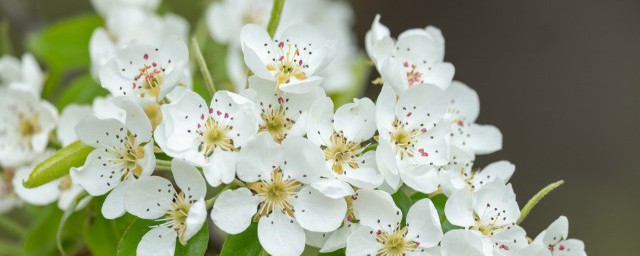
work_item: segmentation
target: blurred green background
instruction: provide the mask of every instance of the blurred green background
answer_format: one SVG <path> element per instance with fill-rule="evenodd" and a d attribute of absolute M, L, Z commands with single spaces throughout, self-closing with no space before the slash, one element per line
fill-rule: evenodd
<path fill-rule="evenodd" d="M 382 14 L 382 21 L 396 35 L 405 29 L 433 25 L 441 28 L 447 41 L 446 59 L 456 66 L 456 79 L 465 82 L 480 93 L 482 109 L 479 122 L 499 126 L 504 136 L 503 150 L 490 156 L 480 157 L 477 162 L 483 165 L 502 158 L 516 163 L 517 171 L 512 180 L 521 206 L 538 190 L 550 182 L 565 178 L 567 183 L 537 206 L 523 225 L 533 237 L 560 215 L 568 215 L 570 222 L 570 236 L 584 240 L 590 255 L 633 255 L 640 237 L 637 230 L 640 226 L 640 202 L 637 182 L 640 178 L 640 31 L 640 1 L 623 0 L 615 1 L 580 0 L 550 1 L 510 1 L 506 0 L 464 1 L 425 1 L 353 0 L 352 4 L 356 14 L 355 28 L 360 44 L 376 13 Z M 26 38 L 39 29 L 66 18 L 93 11 L 88 0 L 0 0 L 0 20 L 8 20 L 14 53 L 22 53 Z M 180 0 L 165 0 L 162 9 L 169 9 L 194 23 L 204 9 L 202 1 Z M 367 89 L 368 96 L 375 98 L 380 87 L 372 85 Z"/>

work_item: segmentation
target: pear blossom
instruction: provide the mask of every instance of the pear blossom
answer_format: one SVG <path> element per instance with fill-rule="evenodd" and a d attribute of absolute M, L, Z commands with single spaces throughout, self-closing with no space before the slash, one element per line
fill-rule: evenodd
<path fill-rule="evenodd" d="M 379 170 L 384 175 L 386 183 L 393 190 L 397 190 L 403 182 L 413 189 L 425 193 L 431 193 L 438 188 L 438 174 L 437 167 L 448 163 L 449 153 L 448 135 L 450 126 L 443 119 L 448 103 L 444 96 L 444 92 L 438 87 L 431 85 L 412 87 L 397 96 L 389 85 L 384 85 L 377 100 L 376 109 L 376 121 L 379 134 L 379 144 L 376 151 L 376 159 Z"/>
<path fill-rule="evenodd" d="M 16 168 L 33 161 L 37 158 L 38 154 L 43 153 L 47 146 L 50 133 L 55 127 L 58 118 L 57 111 L 49 102 L 40 99 L 32 93 L 20 90 L 2 88 L 0 91 L 0 116 L 0 164 L 4 167 L 12 167 Z"/>
<path fill-rule="evenodd" d="M 285 138 L 289 135 L 302 136 L 306 133 L 308 114 L 315 100 L 326 96 L 324 92 L 321 88 L 315 88 L 306 93 L 298 94 L 290 93 L 282 91 L 275 92 L 276 83 L 272 81 L 262 79 L 255 76 L 249 77 L 249 89 L 241 93 L 255 103 L 255 115 L 259 117 L 259 132 L 266 132 L 270 134 L 276 142 L 280 143 Z"/>
<path fill-rule="evenodd" d="M 269 134 L 261 133 L 244 146 L 238 158 L 238 178 L 246 183 L 246 187 L 225 191 L 220 194 L 213 207 L 211 217 L 216 225 L 225 232 L 232 234 L 240 233 L 248 227 L 253 220 L 258 222 L 258 238 L 263 248 L 272 255 L 301 255 L 305 246 L 305 230 L 315 232 L 332 232 L 340 227 L 347 211 L 347 204 L 343 198 L 333 199 L 314 188 L 314 184 L 331 174 L 324 162 L 322 151 L 303 137 L 289 136 L 280 144 L 275 143 Z"/>
<path fill-rule="evenodd" d="M 20 60 L 12 56 L 8 55 L 0 57 L 0 88 L 7 88 L 25 91 L 32 93 L 39 98 L 42 91 L 44 80 L 44 75 L 40 67 L 34 57 L 30 53 L 25 53 Z"/>
<path fill-rule="evenodd" d="M 516 224 L 516 222 L 520 216 L 520 210 L 516 201 L 514 193 L 510 183 L 506 185 L 499 179 L 497 179 L 486 185 L 474 193 L 469 193 L 465 190 L 458 191 L 449 198 L 445 206 L 445 214 L 447 218 L 452 224 L 473 230 L 479 231 L 481 234 L 490 238 L 493 244 L 494 255 L 513 255 L 514 252 L 527 245 L 526 234 L 525 230 Z"/>
<path fill-rule="evenodd" d="M 140 8 L 116 8 L 108 13 L 105 18 L 105 27 L 97 28 L 92 34 L 89 45 L 89 51 L 91 59 L 91 73 L 97 79 L 100 71 L 108 62 L 115 58 L 117 49 L 128 44 L 132 41 L 153 45 L 160 45 L 168 37 L 176 36 L 184 41 L 188 38 L 189 24 L 183 17 L 170 13 L 160 16 Z M 182 78 L 182 82 L 190 84 L 190 78 Z M 185 68 L 185 74 L 190 77 L 190 71 Z"/>
<path fill-rule="evenodd" d="M 289 27 L 271 39 L 265 28 L 252 24 L 243 26 L 241 33 L 241 42 L 245 63 L 254 74 L 260 78 L 276 82 L 276 91 L 281 90 L 292 93 L 305 93 L 310 91 L 321 83 L 322 79 L 314 74 L 327 66 L 332 59 L 335 48 L 335 42 L 325 39 L 315 27 L 305 24 L 297 24 Z"/>
<path fill-rule="evenodd" d="M 176 237 L 181 245 L 186 245 L 190 239 L 202 228 L 207 216 L 207 212 L 204 200 L 206 193 L 206 184 L 198 170 L 185 161 L 174 159 L 171 164 L 172 174 L 180 191 L 179 193 L 168 179 L 157 176 L 152 176 L 139 180 L 136 185 L 126 191 L 124 204 L 127 212 L 144 219 L 153 219 L 160 222 L 143 236 L 137 247 L 137 255 L 173 255 L 176 244 Z"/>
<path fill-rule="evenodd" d="M 239 33 L 244 25 L 249 24 L 255 24 L 264 27 L 266 27 L 269 20 L 273 2 L 272 0 L 224 0 L 211 3 L 207 10 L 206 15 L 207 23 L 210 35 L 218 42 L 235 46 L 239 45 L 240 38 Z"/>
<path fill-rule="evenodd" d="M 101 119 L 95 116 L 91 116 L 84 119 L 77 124 L 75 129 L 78 137 L 83 143 L 95 148 L 87 157 L 84 166 L 77 168 L 73 168 L 70 172 L 72 179 L 93 196 L 103 195 L 111 191 L 107 197 L 102 207 L 102 214 L 107 218 L 115 218 L 124 214 L 124 195 L 126 190 L 139 179 L 150 176 L 154 170 L 156 161 L 150 123 L 142 109 L 130 97 L 118 97 L 112 102 L 127 112 L 124 120 L 113 118 Z"/>
<path fill-rule="evenodd" d="M 491 241 L 487 237 L 483 236 L 480 232 L 471 230 L 456 230 L 452 230 L 446 233 L 442 239 L 441 246 L 441 256 L 458 256 L 462 255 L 467 256 L 493 256 L 493 247 Z"/>
<path fill-rule="evenodd" d="M 60 115 L 59 124 L 56 130 L 56 137 L 61 143 L 63 147 L 75 142 L 78 138 L 75 132 L 75 126 L 83 119 L 93 114 L 92 107 L 88 105 L 70 104 L 63 109 Z"/>
<path fill-rule="evenodd" d="M 183 89 L 171 95 L 172 102 L 161 107 L 163 123 L 158 126 L 155 132 L 155 139 L 162 150 L 169 156 L 186 160 L 192 164 L 203 168 L 206 180 L 212 186 L 217 186 L 223 183 L 229 184 L 234 179 L 238 152 L 258 130 L 258 121 L 253 111 L 255 105 L 243 96 L 226 91 L 217 91 L 209 105 L 195 92 Z"/>
<path fill-rule="evenodd" d="M 372 58 L 385 83 L 390 84 L 398 94 L 399 93 L 414 85 L 428 84 L 435 85 L 444 90 L 449 86 L 453 78 L 455 72 L 455 68 L 451 63 L 443 62 L 444 58 L 444 39 L 440 30 L 430 25 L 424 29 L 417 28 L 408 30 L 399 35 L 396 42 L 390 37 L 388 28 L 387 28 L 379 22 L 381 16 L 377 15 L 373 23 L 372 28 L 367 33 L 365 44 L 370 57 Z"/>
<path fill-rule="evenodd" d="M 354 193 L 351 185 L 361 188 L 374 189 L 383 183 L 383 176 L 378 172 L 375 160 L 375 150 L 364 152 L 376 132 L 375 115 L 375 105 L 369 98 L 355 99 L 353 103 L 346 104 L 338 108 L 334 115 L 333 111 L 334 106 L 330 98 L 326 97 L 316 101 L 313 105 L 309 114 L 309 122 L 307 136 L 309 140 L 323 150 L 326 165 L 332 170 L 331 180 L 325 181 L 322 186 L 315 187 L 335 198 L 348 196 Z"/>
<path fill-rule="evenodd" d="M 586 256 L 585 247 L 583 241 L 576 239 L 568 239 L 568 231 L 569 227 L 568 220 L 565 216 L 561 216 L 556 220 L 545 230 L 538 235 L 533 242 L 533 244 L 539 244 L 546 248 L 550 251 L 552 256 Z"/>
<path fill-rule="evenodd" d="M 518 250 L 514 255 L 519 256 L 552 256 L 551 251 L 540 244 L 533 243 L 526 246 Z"/>
<path fill-rule="evenodd" d="M 108 90 L 115 96 L 136 96 L 158 102 L 174 88 L 178 85 L 183 75 L 188 63 L 189 56 L 186 44 L 180 39 L 176 37 L 167 37 L 162 43 L 154 45 L 133 41 L 125 46 L 117 50 L 115 54 L 115 58 L 111 60 L 101 69 L 99 74 L 101 85 Z"/>
<path fill-rule="evenodd" d="M 378 190 L 359 190 L 353 202 L 354 214 L 360 224 L 361 228 L 352 233 L 347 242 L 346 255 L 385 255 L 390 256 L 413 255 L 431 255 L 438 252 L 437 246 L 443 236 L 440 220 L 434 205 L 429 199 L 423 199 L 415 202 L 408 211 L 404 227 L 400 225 L 403 216 L 401 211 L 393 202 L 392 198 L 388 193 Z"/>
<path fill-rule="evenodd" d="M 441 187 L 445 195 L 450 196 L 461 190 L 466 190 L 470 192 L 476 192 L 486 185 L 496 180 L 500 180 L 504 185 L 508 182 L 515 170 L 515 165 L 507 161 L 498 161 L 490 164 L 481 170 L 473 170 L 472 164 L 467 164 L 462 160 L 463 165 L 458 164 L 453 167 L 441 170 L 439 175 L 440 179 Z"/>
<path fill-rule="evenodd" d="M 499 129 L 491 125 L 480 125 L 475 123 L 480 111 L 479 99 L 477 93 L 472 89 L 466 85 L 458 81 L 453 81 L 450 87 L 444 92 L 451 101 L 445 118 L 451 123 L 451 143 L 452 147 L 457 147 L 471 154 L 487 154 L 492 153 L 502 148 L 502 135 Z"/>

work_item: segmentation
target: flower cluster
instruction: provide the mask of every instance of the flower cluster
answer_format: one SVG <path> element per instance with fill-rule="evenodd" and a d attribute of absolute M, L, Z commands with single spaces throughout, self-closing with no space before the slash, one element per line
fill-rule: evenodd
<path fill-rule="evenodd" d="M 339 106 L 327 95 L 345 89 L 352 79 L 349 67 L 357 60 L 357 49 L 350 33 L 351 10 L 341 2 L 318 0 L 289 0 L 282 13 L 282 21 L 273 35 L 267 28 L 274 1 L 222 0 L 210 5 L 205 19 L 213 39 L 228 46 L 226 61 L 235 87 L 204 96 L 193 91 L 189 51 L 185 42 L 189 31 L 186 20 L 174 14 L 155 15 L 159 1 L 92 1 L 107 22 L 93 33 L 90 46 L 93 76 L 110 95 L 96 98 L 92 105 L 69 105 L 59 115 L 53 106 L 39 97 L 43 81 L 42 71 L 30 54 L 20 60 L 8 56 L 0 60 L 0 163 L 4 169 L 0 179 L 0 213 L 24 202 L 41 206 L 58 200 L 61 209 L 82 208 L 91 198 L 104 196 L 101 212 L 106 219 L 116 219 L 127 213 L 143 219 L 157 220 L 136 246 L 138 255 L 173 255 L 178 243 L 184 246 L 198 233 L 209 217 L 220 230 L 234 236 L 257 224 L 257 238 L 263 250 L 272 255 L 301 255 L 307 246 L 319 248 L 320 252 L 343 250 L 348 255 L 483 255 L 535 255 L 573 256 L 586 255 L 582 241 L 568 238 L 568 220 L 562 216 L 533 240 L 520 225 L 522 213 L 509 180 L 516 168 L 509 161 L 498 161 L 482 168 L 474 166 L 475 157 L 502 149 L 502 133 L 494 126 L 475 123 L 479 113 L 479 97 L 472 88 L 454 79 L 455 66 L 445 61 L 445 42 L 440 30 L 432 26 L 407 30 L 394 39 L 377 15 L 365 38 L 366 52 L 380 75 L 381 92 L 375 101 L 360 97 Z M 54 153 L 50 145 L 68 146 L 78 141 L 92 148 L 83 165 L 72 168 L 67 175 L 34 189 L 22 185 L 37 163 Z M 397 205 L 397 193 L 413 198 L 411 206 Z M 446 199 L 446 203 L 436 203 L 434 198 Z"/>

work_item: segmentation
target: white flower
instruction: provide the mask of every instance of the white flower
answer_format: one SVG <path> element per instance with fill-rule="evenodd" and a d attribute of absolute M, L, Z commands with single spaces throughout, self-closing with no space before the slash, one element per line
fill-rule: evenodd
<path fill-rule="evenodd" d="M 525 230 L 515 223 L 520 216 L 520 212 L 511 184 L 505 185 L 503 181 L 497 179 L 472 194 L 464 190 L 458 191 L 449 198 L 445 206 L 445 214 L 450 222 L 455 225 L 478 231 L 492 240 L 495 255 L 512 255 L 512 253 L 527 245 L 526 234 Z"/>
<path fill-rule="evenodd" d="M 211 3 L 207 10 L 206 16 L 208 28 L 211 35 L 217 42 L 227 44 L 233 47 L 237 46 L 240 40 L 239 33 L 244 25 L 249 24 L 255 24 L 264 27 L 266 27 L 270 17 L 271 9 L 273 4 L 273 0 L 224 0 Z"/>
<path fill-rule="evenodd" d="M 583 241 L 576 239 L 568 239 L 568 220 L 565 216 L 561 216 L 556 220 L 550 226 L 536 237 L 533 244 L 540 244 L 549 250 L 553 256 L 586 256 L 585 247 Z"/>
<path fill-rule="evenodd" d="M 0 58 L 0 88 L 5 87 L 18 90 L 26 91 L 32 93 L 39 98 L 41 93 L 44 81 L 44 76 L 40 67 L 34 57 L 31 54 L 27 53 L 23 55 L 21 61 L 12 56 L 6 55 Z"/>
<path fill-rule="evenodd" d="M 97 28 L 92 35 L 89 45 L 89 51 L 92 63 L 91 68 L 92 75 L 97 78 L 98 74 L 105 64 L 114 58 L 117 48 L 124 46 L 133 41 L 154 45 L 159 45 L 168 37 L 178 37 L 185 41 L 188 38 L 189 26 L 188 22 L 183 18 L 177 15 L 170 13 L 159 16 L 139 8 L 116 8 L 107 15 L 105 19 L 105 27 Z"/>
<path fill-rule="evenodd" d="M 320 149 L 302 137 L 288 137 L 280 144 L 275 143 L 269 134 L 261 133 L 243 147 L 240 153 L 237 172 L 240 180 L 247 182 L 247 187 L 234 190 L 227 190 L 220 194 L 213 207 L 211 217 L 216 225 L 224 231 L 231 234 L 240 233 L 248 227 L 253 219 L 258 221 L 258 238 L 263 248 L 272 255 L 301 255 L 305 246 L 305 230 L 316 232 L 331 232 L 340 227 L 347 211 L 345 199 L 333 199 L 313 188 L 313 184 L 330 175 L 330 171 L 326 166 Z"/>
<path fill-rule="evenodd" d="M 441 245 L 441 255 L 444 256 L 493 256 L 493 248 L 491 240 L 476 231 L 466 230 L 451 230 L 444 235 Z"/>
<path fill-rule="evenodd" d="M 63 147 L 75 142 L 78 138 L 75 132 L 75 126 L 84 118 L 94 113 L 91 106 L 86 105 L 70 104 L 63 109 L 60 116 L 59 120 L 59 124 L 56 130 L 56 137 L 61 143 Z"/>
<path fill-rule="evenodd" d="M 169 96 L 172 102 L 161 107 L 164 122 L 158 126 L 154 134 L 157 142 L 160 147 L 166 154 L 175 158 L 184 159 L 197 166 L 202 167 L 207 181 L 211 186 L 218 186 L 222 183 L 229 183 L 234 180 L 238 150 L 258 131 L 258 121 L 253 112 L 254 104 L 244 97 L 227 91 L 217 91 L 209 105 L 195 92 L 180 88 Z"/>
<path fill-rule="evenodd" d="M 143 236 L 137 248 L 137 255 L 173 255 L 176 244 L 176 237 L 183 246 L 201 229 L 207 217 L 207 213 L 204 198 L 206 194 L 206 184 L 198 170 L 186 162 L 174 158 L 171 165 L 172 173 L 180 192 L 175 189 L 170 181 L 158 176 L 151 176 L 140 180 L 125 193 L 125 205 L 127 212 L 144 219 L 154 219 L 160 223 Z"/>
<path fill-rule="evenodd" d="M 15 170 L 10 168 L 3 168 L 0 172 L 0 214 L 6 213 L 21 205 L 22 201 L 19 199 L 14 190 L 13 184 L 13 180 L 15 176 Z"/>
<path fill-rule="evenodd" d="M 153 45 L 134 41 L 116 51 L 114 59 L 110 60 L 100 72 L 99 77 L 102 86 L 111 92 L 113 96 L 130 95 L 156 101 L 160 101 L 174 88 L 178 85 L 188 64 L 189 56 L 187 46 L 182 40 L 175 37 L 167 37 L 162 44 Z"/>
<path fill-rule="evenodd" d="M 28 92 L 4 88 L 0 90 L 0 118 L 0 164 L 4 167 L 18 167 L 29 162 L 33 161 L 37 154 L 44 152 L 47 145 L 50 133 L 55 127 L 57 120 L 57 111 L 51 104 L 38 98 L 33 94 Z"/>
<path fill-rule="evenodd" d="M 91 196 L 99 196 L 113 190 L 107 197 L 102 208 L 102 214 L 107 218 L 115 218 L 124 214 L 124 194 L 128 187 L 138 179 L 148 176 L 155 170 L 155 163 L 154 147 L 151 135 L 151 125 L 145 114 L 132 98 L 120 97 L 113 101 L 119 108 L 126 111 L 125 121 L 112 118 L 101 119 L 91 116 L 81 121 L 76 127 L 76 134 L 81 141 L 95 149 L 88 155 L 84 166 L 72 169 L 70 173 L 74 182 L 79 183 Z"/>
<path fill-rule="evenodd" d="M 480 125 L 475 123 L 480 111 L 480 105 L 477 93 L 472 89 L 466 85 L 458 81 L 453 81 L 445 93 L 451 101 L 446 116 L 451 125 L 451 145 L 463 150 L 469 154 L 487 154 L 492 153 L 502 148 L 502 135 L 499 129 L 491 125 Z"/>
<path fill-rule="evenodd" d="M 309 122 L 307 136 L 312 143 L 322 148 L 327 166 L 333 171 L 332 175 L 322 182 L 315 188 L 334 198 L 344 197 L 355 193 L 350 185 L 362 188 L 374 189 L 383 183 L 383 177 L 377 170 L 375 159 L 375 151 L 364 152 L 376 131 L 375 116 L 375 105 L 369 98 L 354 99 L 354 102 L 343 105 L 333 114 L 334 106 L 330 98 L 324 97 L 313 104 L 308 118 Z"/>
<path fill-rule="evenodd" d="M 376 109 L 376 119 L 379 135 L 379 144 L 376 151 L 376 159 L 380 171 L 385 177 L 386 182 L 394 190 L 398 189 L 403 182 L 413 189 L 425 193 L 434 192 L 438 187 L 437 174 L 437 166 L 447 164 L 449 155 L 448 135 L 450 126 L 443 119 L 448 103 L 442 90 L 435 86 L 431 85 L 412 87 L 401 93 L 398 98 L 389 85 L 384 85 L 377 100 Z"/>
<path fill-rule="evenodd" d="M 255 103 L 255 115 L 259 117 L 259 132 L 266 132 L 270 134 L 276 142 L 280 143 L 285 138 L 290 135 L 297 136 L 302 136 L 306 133 L 308 112 L 315 100 L 326 96 L 321 88 L 315 88 L 308 92 L 300 94 L 288 93 L 283 91 L 275 92 L 275 82 L 253 76 L 249 78 L 249 89 L 241 93 Z"/>
<path fill-rule="evenodd" d="M 453 161 L 462 161 L 451 163 L 451 167 L 441 170 L 439 175 L 442 189 L 445 195 L 450 196 L 461 190 L 465 190 L 471 192 L 476 192 L 486 185 L 496 180 L 500 180 L 504 184 L 506 184 L 515 171 L 515 165 L 507 161 L 498 161 L 490 164 L 481 170 L 472 170 L 472 163 L 466 162 L 462 159 L 459 158 Z M 452 148 L 452 155 L 454 151 Z"/>
<path fill-rule="evenodd" d="M 455 68 L 451 63 L 443 62 L 444 56 L 444 39 L 439 29 L 431 26 L 424 29 L 410 29 L 400 34 L 395 43 L 389 36 L 389 30 L 383 25 L 379 23 L 380 16 L 376 16 L 371 29 L 367 34 L 365 44 L 370 57 L 373 59 L 384 81 L 392 86 L 399 93 L 414 85 L 428 84 L 435 85 L 444 90 L 448 87 L 452 80 L 455 72 Z"/>
<path fill-rule="evenodd" d="M 303 93 L 308 92 L 320 84 L 322 79 L 314 74 L 324 68 L 331 61 L 335 48 L 335 42 L 326 40 L 318 30 L 311 25 L 301 24 L 291 26 L 271 39 L 265 28 L 253 24 L 249 24 L 244 26 L 241 32 L 241 42 L 245 62 L 249 69 L 258 77 L 276 82 L 276 91 L 281 90 L 292 93 Z"/>
<path fill-rule="evenodd" d="M 352 233 L 347 242 L 346 255 L 384 255 L 391 256 L 414 255 L 430 255 L 434 252 L 443 235 L 439 217 L 433 203 L 428 199 L 419 200 L 410 208 L 406 217 L 406 223 L 404 227 L 400 225 L 402 218 L 402 212 L 395 205 L 390 195 L 385 192 L 377 190 L 359 190 L 353 202 L 354 213 L 360 224 L 361 228 Z"/>
<path fill-rule="evenodd" d="M 305 231 L 306 241 L 307 245 L 314 246 L 312 247 L 320 248 L 319 252 L 323 253 L 327 253 L 332 252 L 347 246 L 347 242 L 350 235 L 357 230 L 360 229 L 360 225 L 351 221 L 356 220 L 349 216 L 351 209 L 348 209 L 347 218 L 343 222 L 341 227 L 334 231 L 325 233 L 321 232 L 317 232 Z"/>
<path fill-rule="evenodd" d="M 123 9 L 141 8 L 147 11 L 154 11 L 159 5 L 161 1 L 159 0 L 90 0 L 93 6 L 99 14 L 103 16 L 107 16 L 111 12 L 116 10 Z"/>

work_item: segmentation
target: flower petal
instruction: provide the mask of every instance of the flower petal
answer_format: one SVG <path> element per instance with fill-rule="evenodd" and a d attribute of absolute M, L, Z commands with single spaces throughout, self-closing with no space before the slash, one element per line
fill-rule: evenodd
<path fill-rule="evenodd" d="M 360 224 L 368 227 L 374 230 L 382 230 L 390 233 L 398 227 L 402 218 L 402 213 L 393 201 L 392 197 L 386 192 L 378 190 L 374 190 L 360 189 L 353 198 L 352 205 L 354 214 L 357 220 L 358 219 Z"/>
<path fill-rule="evenodd" d="M 375 114 L 375 105 L 369 98 L 363 98 L 361 99 L 354 99 L 354 103 L 348 103 L 338 108 L 335 114 L 334 123 L 335 130 L 339 132 L 343 132 L 345 137 L 350 141 L 358 143 L 370 139 L 376 131 Z"/>
<path fill-rule="evenodd" d="M 176 244 L 177 233 L 172 229 L 165 227 L 160 226 L 152 229 L 143 236 L 137 247 L 136 254 L 142 256 L 169 256 L 174 255 L 175 248 Z"/>
<path fill-rule="evenodd" d="M 169 180 L 158 176 L 151 176 L 132 183 L 125 193 L 125 202 L 124 200 L 125 209 L 130 213 L 138 217 L 146 219 L 156 219 L 166 214 L 168 210 L 172 208 L 172 199 L 174 198 L 175 190 Z"/>
<path fill-rule="evenodd" d="M 197 169 L 187 162 L 183 160 L 177 159 L 173 159 L 171 163 L 171 167 L 173 176 L 177 186 L 185 193 L 185 198 L 193 200 L 198 200 L 204 198 L 206 194 L 206 185 L 201 173 Z"/>
<path fill-rule="evenodd" d="M 258 238 L 263 248 L 271 255 L 281 255 L 285 256 L 296 255 L 301 255 L 304 250 L 305 244 L 305 234 L 301 226 L 288 216 L 279 210 L 275 210 L 270 214 L 261 218 L 260 219 L 258 225 Z"/>
<path fill-rule="evenodd" d="M 425 198 L 414 203 L 407 214 L 406 221 L 406 225 L 409 229 L 406 237 L 415 241 L 419 242 L 421 247 L 434 247 L 439 243 L 443 235 L 443 232 L 440 223 L 440 219 L 434 205 L 433 204 L 430 199 Z"/>
<path fill-rule="evenodd" d="M 282 147 L 274 142 L 270 134 L 264 132 L 255 136 L 243 147 L 238 156 L 237 173 L 239 179 L 246 182 L 254 182 L 259 180 L 263 177 L 269 177 L 272 171 L 281 164 L 283 152 L 282 151 Z"/>
<path fill-rule="evenodd" d="M 283 172 L 288 176 L 305 184 L 311 184 L 323 177 L 332 177 L 333 173 L 329 169 L 325 163 L 324 155 L 321 149 L 302 137 L 290 136 L 285 139 L 282 143 L 283 147 L 283 158 L 284 160 L 282 168 Z"/>
<path fill-rule="evenodd" d="M 371 228 L 362 226 L 353 232 L 349 237 L 347 241 L 346 251 L 346 255 L 353 256 L 360 256 L 377 255 L 378 250 L 380 250 L 384 246 L 377 241 L 375 235 L 370 232 L 374 232 Z"/>
<path fill-rule="evenodd" d="M 326 196 L 317 190 L 308 186 L 304 186 L 291 201 L 295 209 L 294 216 L 300 225 L 300 226 L 307 230 L 315 232 L 328 232 L 336 230 L 341 225 L 347 210 L 347 206 L 345 200 L 342 198 L 331 198 Z"/>
<path fill-rule="evenodd" d="M 258 204 L 261 202 L 261 198 L 252 194 L 250 190 L 246 188 L 239 188 L 235 190 L 228 190 L 224 191 L 219 195 L 214 204 L 211 213 L 211 218 L 218 227 L 227 233 L 232 234 L 237 234 L 243 231 L 251 224 L 252 218 L 256 213 Z"/>

